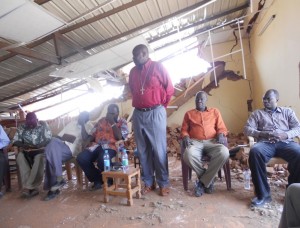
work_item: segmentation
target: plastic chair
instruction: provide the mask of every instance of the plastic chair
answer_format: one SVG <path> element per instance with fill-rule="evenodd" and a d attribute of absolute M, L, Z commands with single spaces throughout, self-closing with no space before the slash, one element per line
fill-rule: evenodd
<path fill-rule="evenodd" d="M 182 141 L 181 144 L 181 156 L 182 172 L 183 186 L 186 191 L 188 190 L 188 181 L 191 180 L 192 174 L 192 169 L 185 163 L 183 159 L 183 155 L 185 151 L 185 149 L 182 144 Z M 230 171 L 229 158 L 223 166 L 224 172 L 227 187 L 227 191 L 231 189 L 231 176 Z M 210 160 L 209 156 L 203 156 L 202 161 L 207 162 L 211 161 Z M 218 176 L 221 180 L 222 178 L 221 168 L 218 172 Z M 228 146 L 227 142 L 226 140 L 226 144 L 223 145 Z"/>

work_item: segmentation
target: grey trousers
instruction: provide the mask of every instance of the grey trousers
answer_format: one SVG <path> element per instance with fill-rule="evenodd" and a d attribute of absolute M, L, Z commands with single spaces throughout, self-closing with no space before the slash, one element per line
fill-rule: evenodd
<path fill-rule="evenodd" d="M 145 112 L 140 111 L 135 109 L 132 117 L 133 127 L 135 140 L 136 142 L 140 160 L 143 171 L 142 174 L 142 178 L 146 186 L 151 186 L 154 182 L 156 177 L 157 184 L 161 187 L 165 187 L 169 185 L 169 177 L 168 168 L 166 134 L 166 109 L 162 106 L 153 110 Z"/>
<path fill-rule="evenodd" d="M 33 161 L 33 163 L 32 168 L 30 165 L 24 154 L 26 152 L 19 152 L 17 156 L 16 161 L 18 165 L 20 173 L 23 189 L 35 189 L 39 187 L 43 180 L 44 168 L 44 155 L 43 153 L 35 155 Z"/>
<path fill-rule="evenodd" d="M 186 164 L 195 171 L 199 179 L 206 187 L 210 187 L 209 186 L 219 170 L 225 163 L 229 157 L 229 152 L 228 148 L 221 144 L 216 144 L 215 139 L 207 140 L 199 140 L 191 139 L 192 143 L 186 150 L 183 156 L 183 158 Z M 210 157 L 210 161 L 207 169 L 204 168 L 202 158 L 204 154 Z"/>
<path fill-rule="evenodd" d="M 62 176 L 62 164 L 72 158 L 72 154 L 70 149 L 64 142 L 59 139 L 55 138 L 52 138 L 50 142 L 47 145 L 45 149 L 45 156 L 46 160 L 44 186 L 44 190 L 50 190 L 51 187 L 56 183 L 57 179 L 58 176 Z"/>
<path fill-rule="evenodd" d="M 297 227 L 300 227 L 300 183 L 294 183 L 289 186 L 286 191 L 284 206 L 279 226 L 279 228 Z"/>

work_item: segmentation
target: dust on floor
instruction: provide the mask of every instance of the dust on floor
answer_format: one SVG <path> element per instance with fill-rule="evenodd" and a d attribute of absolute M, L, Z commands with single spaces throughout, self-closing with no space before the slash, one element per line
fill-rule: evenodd
<path fill-rule="evenodd" d="M 17 189 L 17 181 L 13 179 L 13 191 L 6 194 L 0 201 L 0 227 L 12 228 L 84 227 L 84 228 L 95 227 L 162 227 L 228 227 L 232 228 L 255 227 L 268 227 L 272 228 L 277 227 L 280 219 L 285 191 L 283 187 L 271 185 L 273 201 L 269 204 L 262 208 L 256 209 L 250 209 L 249 203 L 253 195 L 253 185 L 250 191 L 244 190 L 242 182 L 232 173 L 232 190 L 227 192 L 225 180 L 216 180 L 214 193 L 197 198 L 193 196 L 193 189 L 195 177 L 194 172 L 192 179 L 189 183 L 189 191 L 183 191 L 181 171 L 181 162 L 173 157 L 169 159 L 169 164 L 171 188 L 171 194 L 167 197 L 162 197 L 158 195 L 158 191 L 150 193 L 140 199 L 133 198 L 133 206 L 126 206 L 127 200 L 121 197 L 110 197 L 110 203 L 103 203 L 103 191 L 100 190 L 92 192 L 86 189 L 77 189 L 76 180 L 71 180 L 64 186 L 59 196 L 51 201 L 46 202 L 42 200 L 45 196 L 47 192 L 41 191 L 39 196 L 31 199 L 24 199 L 20 197 L 20 193 Z"/>

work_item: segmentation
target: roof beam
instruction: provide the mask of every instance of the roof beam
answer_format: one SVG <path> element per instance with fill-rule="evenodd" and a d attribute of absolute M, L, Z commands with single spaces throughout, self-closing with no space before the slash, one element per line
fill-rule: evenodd
<path fill-rule="evenodd" d="M 96 21 L 112 15 L 137 5 L 143 2 L 148 1 L 146 0 L 134 0 L 130 2 L 122 5 L 122 6 L 117 7 L 112 10 L 103 13 L 91 18 L 75 24 L 63 29 L 57 31 L 61 34 L 67 33 L 77 29 L 85 25 L 87 25 Z M 50 34 L 42 38 L 27 45 L 25 46 L 28 48 L 32 48 L 39 45 L 52 39 L 54 39 L 54 35 Z M 0 57 L 0 62 L 10 58 L 18 54 L 16 53 L 11 53 Z M 9 50 L 12 51 L 13 49 Z"/>
<path fill-rule="evenodd" d="M 61 64 L 61 60 L 57 56 L 53 56 L 38 52 L 24 47 L 15 47 L 17 48 L 8 49 L 7 51 L 15 54 L 19 54 L 25 56 L 36 59 L 41 60 L 55 64 L 59 65 Z M 2 41 L 0 41 L 0 48 L 4 48 L 9 46 L 9 44 Z"/>
<path fill-rule="evenodd" d="M 46 3 L 52 0 L 34 0 L 35 3 L 39 5 L 45 4 Z"/>

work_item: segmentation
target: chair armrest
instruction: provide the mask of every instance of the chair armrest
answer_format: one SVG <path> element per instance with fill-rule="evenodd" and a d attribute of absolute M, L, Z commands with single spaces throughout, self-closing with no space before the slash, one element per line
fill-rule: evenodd
<path fill-rule="evenodd" d="M 248 136 L 248 138 L 250 149 L 255 143 L 254 137 L 250 136 Z"/>

